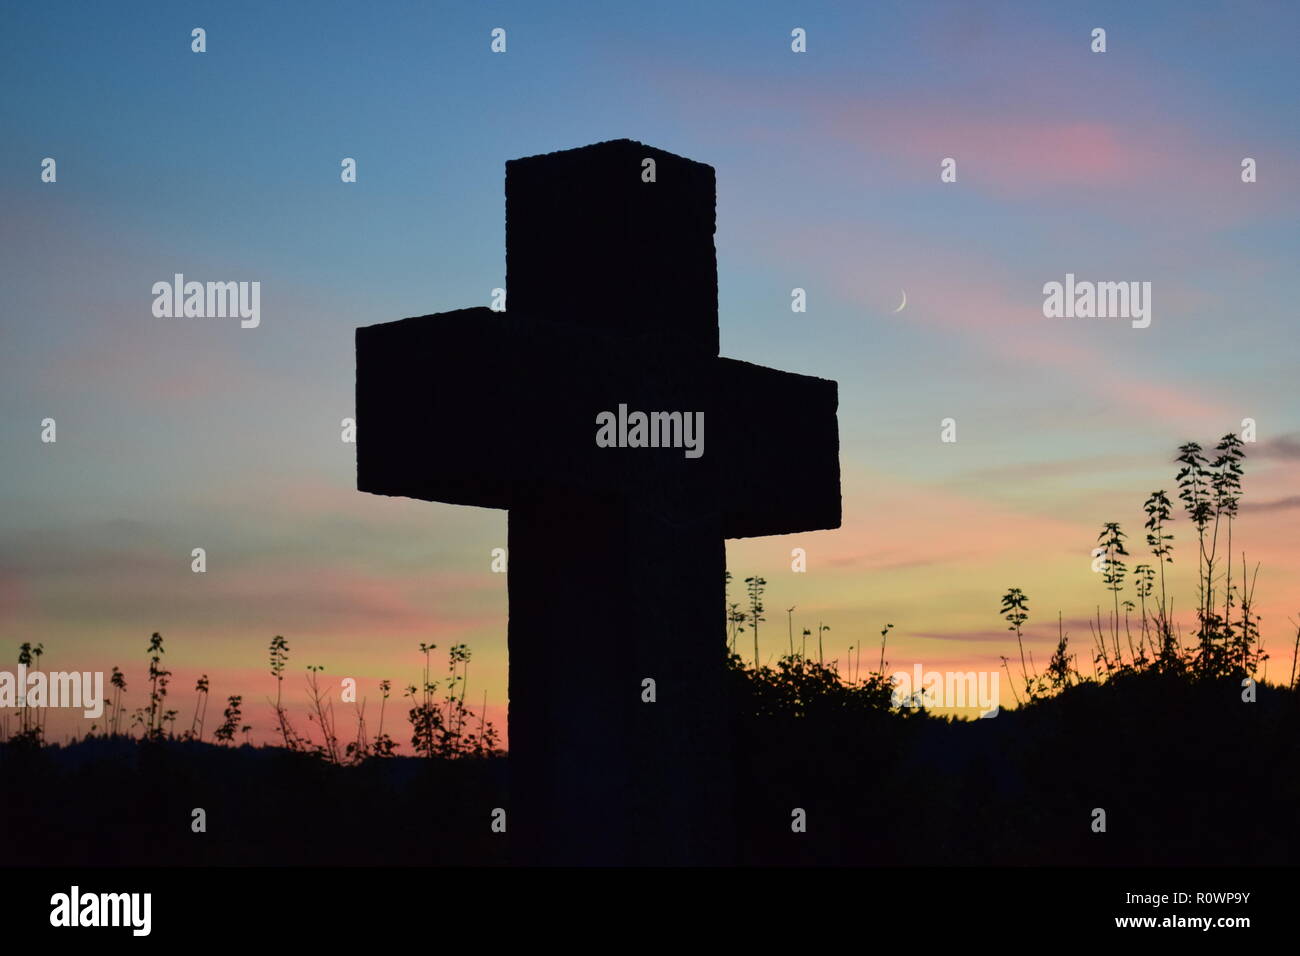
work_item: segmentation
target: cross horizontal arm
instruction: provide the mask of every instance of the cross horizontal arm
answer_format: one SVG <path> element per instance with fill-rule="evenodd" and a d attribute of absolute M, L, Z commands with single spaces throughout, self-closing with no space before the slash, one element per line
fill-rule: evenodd
<path fill-rule="evenodd" d="M 506 509 L 518 494 L 554 486 L 624 496 L 655 509 L 669 509 L 681 521 L 721 519 L 725 537 L 742 537 L 839 527 L 840 511 L 836 383 L 723 358 L 658 349 L 645 341 L 630 349 L 622 338 L 482 309 L 469 309 L 366 327 L 357 330 L 357 422 L 358 488 L 372 493 Z M 657 421 L 666 447 L 636 447 L 626 420 L 635 413 L 670 413 Z M 602 414 L 619 420 L 615 445 L 602 447 L 597 440 Z M 669 436 L 696 442 L 696 448 L 668 442 Z"/>

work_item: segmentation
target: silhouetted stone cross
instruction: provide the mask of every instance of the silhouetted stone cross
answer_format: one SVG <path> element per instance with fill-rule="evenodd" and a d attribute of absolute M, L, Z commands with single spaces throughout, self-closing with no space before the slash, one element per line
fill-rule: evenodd
<path fill-rule="evenodd" d="M 836 383 L 719 357 L 715 250 L 715 181 L 713 168 L 627 139 L 506 162 L 507 312 L 475 307 L 357 329 L 357 483 L 360 491 L 508 510 L 510 843 L 522 861 L 553 863 L 726 863 L 735 850 L 725 683 L 724 539 L 839 527 L 841 517 Z M 637 412 L 703 413 L 702 455 L 688 455 L 669 417 L 652 418 L 659 447 L 651 447 Z M 596 439 L 613 414 L 621 448 Z"/>

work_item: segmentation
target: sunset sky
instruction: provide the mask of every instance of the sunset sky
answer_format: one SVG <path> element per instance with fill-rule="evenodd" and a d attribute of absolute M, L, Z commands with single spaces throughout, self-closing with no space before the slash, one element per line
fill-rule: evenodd
<path fill-rule="evenodd" d="M 1287 3 L 1034 4 L 872 3 L 637 4 L 224 3 L 51 3 L 10 7 L 0 42 L 0 234 L 5 252 L 0 354 L 0 668 L 14 669 L 20 641 L 44 642 L 46 669 L 126 670 L 131 708 L 143 704 L 148 634 L 163 633 L 180 727 L 188 727 L 198 673 L 212 678 L 209 728 L 228 694 L 244 694 L 257 742 L 271 740 L 267 646 L 275 633 L 290 640 L 289 691 L 301 723 L 305 666 L 358 680 L 373 727 L 379 680 L 418 681 L 421 642 L 470 644 L 469 701 L 506 729 L 506 576 L 490 572 L 491 550 L 506 545 L 506 513 L 366 495 L 355 490 L 355 446 L 340 442 L 340 420 L 353 414 L 355 327 L 487 303 L 504 278 L 504 161 L 626 136 L 715 167 L 722 354 L 839 381 L 844 517 L 840 531 L 729 542 L 731 571 L 770 582 L 760 656 L 783 652 L 791 604 L 796 632 L 828 623 L 828 657 L 864 640 L 874 662 L 882 625 L 893 623 L 888 669 L 996 670 L 1016 646 L 997 610 L 1008 586 L 1029 594 L 1028 646 L 1041 666 L 1055 643 L 1058 610 L 1088 672 L 1088 616 L 1108 597 L 1089 555 L 1104 521 L 1120 521 L 1140 562 L 1143 499 L 1158 487 L 1174 495 L 1175 447 L 1257 424 L 1233 546 L 1254 566 L 1271 678 L 1287 678 L 1300 603 L 1300 395 L 1296 387 L 1300 176 L 1299 9 Z M 237 319 L 155 318 L 151 285 L 173 277 L 262 282 L 261 327 L 241 330 Z M 1152 283 L 1152 322 L 1043 317 L 1043 285 L 1065 278 Z M 1194 554 L 1180 509 L 1170 583 L 1178 612 L 1194 603 Z M 798 470 L 784 435 L 770 434 L 768 468 Z M 340 183 L 341 158 L 357 159 L 358 182 Z M 790 571 L 791 548 L 807 549 L 808 573 Z M 489 52 L 492 28 L 507 29 L 507 53 Z M 191 28 L 206 28 L 208 52 L 191 53 Z M 42 158 L 57 159 L 57 183 L 40 182 Z M 192 548 L 207 549 L 207 573 L 190 572 Z M 1108 52 L 1090 52 L 1092 28 L 1106 28 Z M 792 288 L 807 289 L 808 312 L 790 311 Z M 808 53 L 790 52 L 793 28 L 807 30 Z M 43 418 L 57 419 L 57 443 L 40 442 Z M 1258 182 L 1241 182 L 1242 158 L 1257 160 Z M 957 160 L 957 182 L 939 181 L 944 157 Z M 940 442 L 940 421 L 955 418 L 957 442 Z"/>

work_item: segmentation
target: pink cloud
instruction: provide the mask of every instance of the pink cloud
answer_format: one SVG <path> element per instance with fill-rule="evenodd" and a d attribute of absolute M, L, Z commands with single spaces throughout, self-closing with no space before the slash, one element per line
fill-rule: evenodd
<path fill-rule="evenodd" d="M 1139 132 L 1115 123 L 1083 120 L 1024 119 L 1001 115 L 973 115 L 969 108 L 954 105 L 920 106 L 912 102 L 849 107 L 844 113 L 823 115 L 822 124 L 830 135 L 866 153 L 925 170 L 937 182 L 939 158 L 958 158 L 959 181 L 1009 196 L 1059 187 L 1130 187 L 1154 179 L 1175 160 L 1176 137 L 1173 131 L 1145 128 Z"/>

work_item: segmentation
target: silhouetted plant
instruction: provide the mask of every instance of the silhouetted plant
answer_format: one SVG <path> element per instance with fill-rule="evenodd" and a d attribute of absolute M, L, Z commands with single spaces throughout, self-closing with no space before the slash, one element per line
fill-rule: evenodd
<path fill-rule="evenodd" d="M 286 639 L 279 634 L 273 637 L 269 649 L 269 659 L 271 672 L 277 681 L 277 694 L 273 705 L 276 715 L 278 727 L 284 746 L 291 750 L 300 750 L 300 741 L 293 731 L 287 710 L 282 703 L 282 688 L 285 668 L 288 662 L 290 649 Z"/>
<path fill-rule="evenodd" d="M 163 707 L 167 694 L 167 688 L 171 672 L 161 667 L 161 657 L 164 653 L 163 639 L 159 632 L 153 632 L 146 652 L 150 655 L 148 673 L 150 684 L 150 700 L 147 712 L 147 721 L 144 728 L 146 737 L 152 739 L 162 739 L 165 735 L 163 728 L 164 720 L 169 716 L 174 716 L 174 712 L 164 712 Z"/>
<path fill-rule="evenodd" d="M 1129 555 L 1124 546 L 1125 536 L 1116 522 L 1107 522 L 1097 540 L 1100 547 L 1104 549 L 1103 585 L 1113 593 L 1112 637 L 1114 650 L 1117 662 L 1122 666 L 1123 660 L 1119 642 L 1119 593 L 1122 589 L 1127 570 L 1125 564 L 1120 558 Z"/>
<path fill-rule="evenodd" d="M 433 695 L 436 690 L 436 684 L 430 680 L 429 654 L 437 645 L 420 643 L 418 648 L 424 656 L 423 683 L 421 689 L 411 684 L 406 691 L 406 696 L 412 697 L 412 707 L 408 714 L 413 730 L 412 745 L 416 753 L 431 759 L 438 753 L 435 738 L 440 735 L 442 724 L 441 711 L 433 705 Z"/>
<path fill-rule="evenodd" d="M 1232 586 L 1232 537 L 1233 523 L 1238 513 L 1243 473 L 1241 463 L 1244 458 L 1244 448 L 1241 439 L 1234 433 L 1227 433 L 1215 448 L 1218 454 L 1213 464 L 1213 475 L 1211 481 L 1215 503 L 1215 526 L 1213 552 L 1217 545 L 1218 526 L 1221 519 L 1227 518 L 1227 572 L 1226 576 L 1223 620 L 1225 628 L 1231 630 Z M 1244 585 L 1245 567 L 1242 571 Z"/>
<path fill-rule="evenodd" d="M 1198 568 L 1197 647 L 1194 658 L 1194 666 L 1199 676 L 1210 678 L 1223 677 L 1249 668 L 1253 659 L 1249 648 L 1256 638 L 1250 614 L 1244 614 L 1239 624 L 1232 620 L 1234 593 L 1232 566 L 1232 530 L 1241 495 L 1243 444 L 1235 434 L 1229 433 L 1216 446 L 1217 457 L 1208 466 L 1200 445 L 1194 442 L 1180 446 L 1177 460 L 1182 466 L 1177 475 L 1180 485 L 1180 496 L 1198 532 Z M 1228 541 L 1227 569 L 1222 616 L 1218 612 L 1215 590 L 1220 526 L 1225 523 Z M 1245 588 L 1245 566 L 1242 570 L 1242 592 Z"/>
<path fill-rule="evenodd" d="M 43 706 L 37 709 L 36 718 L 42 741 L 44 739 L 48 710 L 48 706 Z M 32 647 L 33 665 L 35 669 L 40 669 L 40 659 L 44 653 L 43 643 L 38 643 Z"/>
<path fill-rule="evenodd" d="M 1199 643 L 1198 669 L 1205 674 L 1211 669 L 1214 653 L 1213 643 L 1214 637 L 1208 622 L 1211 597 L 1211 587 L 1207 565 L 1206 531 L 1210 521 L 1214 516 L 1214 506 L 1210 495 L 1211 477 L 1200 445 L 1194 441 L 1180 446 L 1176 461 L 1184 466 L 1177 472 L 1176 479 L 1179 484 L 1179 496 L 1198 534 L 1198 601 L 1197 614 Z"/>
<path fill-rule="evenodd" d="M 764 608 L 762 602 L 762 598 L 767 582 L 761 577 L 755 575 L 745 579 L 750 607 L 749 617 L 753 630 L 755 667 L 760 666 L 759 649 L 759 623 L 765 620 L 763 616 Z"/>
<path fill-rule="evenodd" d="M 737 654 L 728 657 L 729 670 L 741 694 L 743 713 L 762 718 L 797 718 L 814 719 L 835 714 L 847 716 L 870 711 L 887 712 L 891 709 L 893 689 L 890 680 L 880 673 L 870 674 L 856 684 L 847 683 L 836 670 L 798 655 L 784 655 L 771 667 L 748 667 Z"/>
<path fill-rule="evenodd" d="M 1147 604 L 1147 599 L 1152 596 L 1154 588 L 1154 570 L 1150 565 L 1143 563 L 1137 565 L 1134 569 L 1135 577 L 1134 586 L 1136 595 L 1140 601 L 1141 624 L 1142 629 L 1140 641 L 1142 649 L 1141 655 L 1142 667 L 1150 659 L 1154 659 L 1157 655 L 1157 651 L 1149 636 Z"/>
<path fill-rule="evenodd" d="M 39 714 L 34 712 L 27 699 L 26 687 L 20 686 L 18 690 L 20 709 L 20 728 L 19 733 L 10 737 L 9 742 L 26 747 L 40 747 L 43 740 L 43 729 L 39 719 Z M 34 661 L 38 660 L 43 650 L 43 644 L 34 645 L 29 642 L 23 642 L 19 649 L 18 663 L 25 668 L 32 668 Z"/>
<path fill-rule="evenodd" d="M 380 681 L 381 705 L 378 729 L 373 744 L 373 753 L 378 756 L 385 757 L 392 756 L 396 745 L 389 735 L 384 732 L 383 727 L 386 705 L 391 693 L 392 682 L 386 679 Z"/>
<path fill-rule="evenodd" d="M 1176 666 L 1180 657 L 1180 651 L 1176 646 L 1172 627 L 1170 622 L 1165 573 L 1165 565 L 1173 562 L 1173 534 L 1165 534 L 1165 526 L 1172 518 L 1172 504 L 1163 489 L 1151 493 L 1144 505 L 1147 520 L 1145 524 L 1147 543 L 1160 567 L 1161 592 L 1158 615 L 1160 645 L 1157 657 L 1163 669 L 1168 670 Z"/>
<path fill-rule="evenodd" d="M 239 727 L 242 714 L 242 695 L 233 695 L 228 698 L 228 704 L 223 713 L 224 720 L 214 733 L 215 739 L 221 743 L 228 744 L 232 742 Z"/>
<path fill-rule="evenodd" d="M 455 742 L 459 737 L 464 711 L 464 690 L 467 680 L 467 671 L 470 654 L 467 644 L 456 644 L 449 649 L 449 675 L 445 700 L 447 711 L 447 717 L 444 725 L 452 741 L 451 752 L 455 753 L 458 749 Z M 460 692 L 458 697 L 457 690 L 458 680 L 460 684 Z M 457 676 L 458 667 L 461 667 L 461 676 Z"/>
<path fill-rule="evenodd" d="M 1242 558 L 1242 572 L 1243 582 L 1241 602 L 1242 618 L 1233 643 L 1229 649 L 1229 660 L 1228 667 L 1233 677 L 1256 674 L 1260 664 L 1267 660 L 1269 656 L 1262 650 L 1258 626 L 1260 617 L 1252 613 L 1255 587 L 1258 571 L 1258 563 L 1248 586 L 1245 582 L 1246 559 L 1243 551 Z"/>
<path fill-rule="evenodd" d="M 1293 647 L 1293 660 L 1288 685 L 1289 689 L 1296 687 L 1296 679 L 1297 661 L 1300 660 L 1300 625 L 1293 621 L 1290 622 L 1296 627 L 1296 635 Z"/>
<path fill-rule="evenodd" d="M 319 674 L 324 671 L 324 666 L 308 665 L 308 676 L 306 680 L 308 689 L 310 709 L 308 719 L 317 722 L 321 728 L 322 742 L 317 748 L 317 753 L 333 763 L 339 763 L 340 757 L 334 725 L 332 703 L 327 692 L 322 689 L 319 683 Z"/>
<path fill-rule="evenodd" d="M 1001 655 L 1000 659 L 1007 677 L 1008 684 L 1011 688 L 1018 705 L 1022 702 L 1019 695 L 1015 688 L 1015 683 L 1009 669 L 1009 660 L 1005 655 Z"/>
<path fill-rule="evenodd" d="M 205 717 L 209 685 L 208 677 L 205 673 L 198 680 L 196 684 L 196 691 L 197 695 L 195 709 L 190 730 L 188 734 L 188 739 L 201 740 L 203 732 L 203 721 Z M 200 704 L 202 708 L 202 715 L 201 717 Z"/>
<path fill-rule="evenodd" d="M 892 623 L 887 623 L 880 633 L 882 638 L 881 647 L 881 654 L 879 668 L 877 673 L 884 675 L 886 664 L 885 655 L 887 636 L 889 632 L 894 626 Z"/>
<path fill-rule="evenodd" d="M 354 700 L 354 711 L 356 715 L 357 725 L 356 737 L 354 741 L 348 743 L 345 749 L 345 757 L 351 762 L 358 763 L 365 760 L 369 756 L 370 750 L 365 719 L 366 697 L 358 703 Z"/>
<path fill-rule="evenodd" d="M 1124 630 L 1133 666 L 1139 666 L 1145 658 L 1137 652 L 1132 640 L 1130 621 L 1130 613 L 1137 608 L 1133 601 L 1126 599 L 1120 604 L 1120 608 L 1124 611 Z"/>
<path fill-rule="evenodd" d="M 454 645 L 449 651 L 449 678 L 442 702 L 436 703 L 434 697 L 439 684 L 429 679 L 429 653 L 436 645 L 419 644 L 420 650 L 425 656 L 425 683 L 423 689 L 408 685 L 405 696 L 411 697 L 413 703 L 407 715 L 413 729 L 412 745 L 416 753 L 430 759 L 437 757 L 449 758 L 490 755 L 497 752 L 499 738 L 494 726 L 480 715 L 480 733 L 464 736 L 463 728 L 473 713 L 466 707 L 462 692 L 458 694 L 456 687 L 457 667 L 470 659 L 467 645 Z"/>
<path fill-rule="evenodd" d="M 1001 614 L 1010 623 L 1008 629 L 1016 632 L 1022 666 L 1022 674 L 1027 697 L 1033 699 L 1031 682 L 1025 658 L 1022 633 L 1022 626 L 1028 619 L 1027 596 L 1018 588 L 1012 588 L 1002 597 Z"/>
<path fill-rule="evenodd" d="M 746 614 L 740 610 L 740 604 L 730 602 L 729 595 L 729 588 L 732 577 L 731 571 L 725 571 L 724 600 L 726 608 L 726 621 L 728 629 L 728 643 L 729 653 L 736 653 L 736 646 L 738 635 L 744 631 L 743 624 L 746 618 Z"/>
<path fill-rule="evenodd" d="M 200 708 L 202 713 L 207 713 L 208 707 L 208 675 L 204 674 L 194 685 L 195 696 L 194 705 L 194 717 L 190 717 L 190 729 L 185 736 L 185 740 L 203 740 L 203 725 L 200 721 Z"/>
<path fill-rule="evenodd" d="M 111 716 L 111 735 L 116 736 L 119 731 L 119 721 L 124 709 L 121 703 L 122 696 L 127 688 L 123 672 L 115 665 L 112 670 L 110 682 L 114 690 L 113 708 Z"/>
<path fill-rule="evenodd" d="M 746 613 L 740 609 L 739 602 L 730 605 L 729 617 L 728 621 L 731 629 L 730 646 L 732 652 L 735 652 L 738 638 L 744 631 L 744 623 L 747 618 Z"/>
<path fill-rule="evenodd" d="M 1068 639 L 1063 629 L 1063 621 L 1058 610 L 1058 643 L 1045 671 L 1047 682 L 1052 689 L 1059 692 L 1070 686 L 1072 673 L 1071 658 L 1068 652 Z"/>

